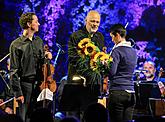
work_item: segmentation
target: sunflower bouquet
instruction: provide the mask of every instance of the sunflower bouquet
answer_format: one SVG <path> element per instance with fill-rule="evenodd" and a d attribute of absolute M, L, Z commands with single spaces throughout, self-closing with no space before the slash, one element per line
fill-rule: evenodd
<path fill-rule="evenodd" d="M 87 63 L 88 66 L 89 64 L 90 69 L 94 72 L 101 73 L 105 73 L 110 67 L 113 60 L 111 56 L 102 51 L 100 51 L 100 49 L 96 46 L 95 45 L 91 40 L 92 39 L 86 38 L 82 39 L 78 44 L 78 53 L 82 60 L 80 61 L 83 61 Z"/>

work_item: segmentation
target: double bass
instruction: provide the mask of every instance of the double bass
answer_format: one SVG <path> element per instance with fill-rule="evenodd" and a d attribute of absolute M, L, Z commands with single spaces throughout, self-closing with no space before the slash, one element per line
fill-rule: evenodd
<path fill-rule="evenodd" d="M 45 62 L 42 67 L 43 77 L 43 81 L 40 82 L 42 82 L 40 86 L 40 90 L 42 91 L 44 89 L 48 88 L 51 92 L 55 92 L 57 88 L 56 82 L 53 78 L 54 73 L 55 69 L 54 66 L 50 63 L 50 59 L 49 61 L 45 55 Z M 44 47 L 44 51 L 49 51 L 49 49 L 48 45 L 45 45 Z"/>

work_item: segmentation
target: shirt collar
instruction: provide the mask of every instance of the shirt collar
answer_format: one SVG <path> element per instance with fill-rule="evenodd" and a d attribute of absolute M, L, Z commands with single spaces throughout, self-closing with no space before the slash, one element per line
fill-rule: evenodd
<path fill-rule="evenodd" d="M 25 42 L 25 41 L 30 40 L 30 39 L 23 35 L 21 36 L 21 40 Z M 33 36 L 32 40 L 36 39 L 35 38 L 35 36 Z"/>
<path fill-rule="evenodd" d="M 97 32 L 93 33 L 93 36 L 91 36 L 91 35 L 87 30 L 85 25 L 82 30 L 85 32 L 86 32 L 86 34 L 88 35 L 88 39 L 89 38 L 95 37 L 94 36 L 96 33 Z"/>
<path fill-rule="evenodd" d="M 123 46 L 128 47 L 132 47 L 131 44 L 131 42 L 129 41 L 123 41 L 117 44 L 115 44 L 110 53 L 111 56 L 111 54 L 113 49 L 117 48 L 115 47 Z"/>
<path fill-rule="evenodd" d="M 132 47 L 131 44 L 131 42 L 127 41 L 123 41 L 115 45 L 115 47 L 124 46 L 128 47 Z"/>

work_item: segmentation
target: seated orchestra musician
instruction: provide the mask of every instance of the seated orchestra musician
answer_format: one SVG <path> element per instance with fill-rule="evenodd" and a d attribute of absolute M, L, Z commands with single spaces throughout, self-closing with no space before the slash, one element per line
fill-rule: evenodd
<path fill-rule="evenodd" d="M 155 82 L 156 82 L 160 81 L 165 82 L 165 78 L 163 78 L 160 76 L 156 76 L 156 70 L 155 63 L 152 61 L 146 61 L 145 63 L 144 61 L 143 68 L 146 72 L 144 72 L 145 78 L 146 80 L 144 81 L 149 82 L 147 81 L 152 82 L 150 81 Z"/>
<path fill-rule="evenodd" d="M 8 100 L 12 98 L 10 91 L 11 92 L 12 92 L 11 89 L 11 85 L 9 81 L 10 75 L 9 76 L 10 64 L 10 59 L 7 60 L 6 70 L 1 70 L 0 75 L 1 78 L 0 79 L 1 80 L 0 83 L 0 109 L 4 112 L 9 113 L 7 114 L 12 114 L 13 112 L 14 111 L 10 111 L 9 106 L 10 108 L 13 107 L 13 102 Z M 5 105 L 4 103 L 5 101 Z"/>
<path fill-rule="evenodd" d="M 137 78 L 137 81 L 135 83 L 136 101 L 136 108 L 141 111 L 143 109 L 145 113 L 150 114 L 149 105 L 149 99 L 151 98 L 158 99 L 162 98 L 162 93 L 158 84 L 161 83 L 164 85 L 165 83 L 165 78 L 161 77 L 163 76 L 162 74 L 163 70 L 162 69 L 159 71 L 156 70 L 156 66 L 154 62 L 150 60 L 149 61 L 145 61 L 143 64 L 143 68 L 140 73 L 140 70 L 138 73 L 139 78 Z"/>

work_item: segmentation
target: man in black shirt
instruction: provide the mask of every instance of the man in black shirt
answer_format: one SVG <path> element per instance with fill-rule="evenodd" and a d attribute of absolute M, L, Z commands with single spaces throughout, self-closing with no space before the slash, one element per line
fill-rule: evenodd
<path fill-rule="evenodd" d="M 68 56 L 69 60 L 68 73 L 68 84 L 72 84 L 69 91 L 69 86 L 68 85 L 67 97 L 70 98 L 66 103 L 61 103 L 65 110 L 78 111 L 84 111 L 87 106 L 91 103 L 96 103 L 98 98 L 99 90 L 99 85 L 101 81 L 101 76 L 99 75 L 90 75 L 94 72 L 90 67 L 90 62 L 88 61 L 81 62 L 81 57 L 78 52 L 78 45 L 80 41 L 84 39 L 91 40 L 91 42 L 101 50 L 104 46 L 104 39 L 103 35 L 99 32 L 97 31 L 100 24 L 100 15 L 97 11 L 91 10 L 87 15 L 87 16 L 85 20 L 85 25 L 82 29 L 77 31 L 72 34 L 68 43 Z M 67 85 L 65 85 L 64 89 L 64 93 L 66 91 L 65 87 L 67 88 Z M 65 102 L 62 97 L 60 102 Z"/>
<path fill-rule="evenodd" d="M 75 32 L 72 34 L 68 43 L 68 47 L 69 63 L 68 78 L 69 82 L 72 82 L 73 75 L 79 74 L 80 75 L 84 76 L 85 71 L 83 74 L 80 70 L 82 70 L 81 69 L 80 65 L 82 64 L 78 64 L 83 62 L 76 62 L 81 58 L 80 55 L 78 53 L 77 48 L 78 44 L 82 39 L 86 38 L 90 38 L 93 43 L 100 49 L 101 49 L 101 51 L 104 46 L 104 39 L 103 35 L 99 32 L 97 31 L 100 23 L 100 16 L 98 12 L 96 11 L 90 11 L 87 16 L 86 19 L 86 24 L 84 28 Z M 85 76 L 87 83 L 88 84 L 92 84 L 93 82 L 98 83 L 99 78 L 95 81 L 92 81 L 92 79 L 90 75 L 86 76 Z M 86 66 L 86 64 L 83 65 Z M 88 74 L 87 71 L 86 74 Z M 89 69 L 88 71 L 90 71 Z M 88 68 L 88 65 L 87 66 Z"/>
<path fill-rule="evenodd" d="M 33 96 L 32 94 L 34 90 L 36 82 L 37 81 L 41 80 L 40 77 L 42 75 L 37 73 L 41 73 L 41 69 L 44 62 L 45 57 L 46 57 L 51 60 L 52 56 L 53 55 L 49 52 L 44 52 L 43 46 L 43 42 L 41 38 L 33 35 L 37 32 L 38 32 L 40 23 L 39 25 L 38 19 L 35 13 L 32 13 L 28 12 L 30 13 L 25 13 L 20 16 L 19 23 L 20 25 L 23 30 L 23 34 L 12 42 L 10 46 L 10 59 L 11 67 L 10 67 L 12 86 L 13 90 L 17 99 L 21 103 L 19 106 L 19 112 L 23 120 L 26 121 L 28 110 L 29 112 L 29 106 Z"/>

